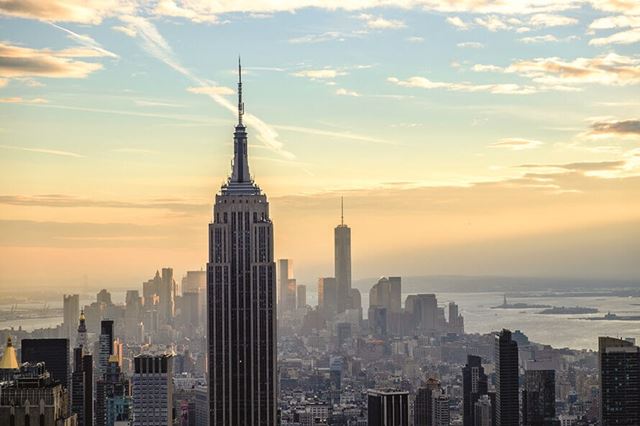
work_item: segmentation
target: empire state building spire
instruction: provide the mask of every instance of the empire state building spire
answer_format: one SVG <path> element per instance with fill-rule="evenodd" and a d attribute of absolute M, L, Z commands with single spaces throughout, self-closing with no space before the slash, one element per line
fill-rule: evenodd
<path fill-rule="evenodd" d="M 243 123 L 244 108 L 244 104 L 242 100 L 242 89 L 241 68 L 240 57 L 238 63 L 238 123 L 235 128 L 234 137 L 234 155 L 232 173 L 229 179 L 229 187 L 239 184 L 252 185 L 252 181 L 249 173 L 247 143 L 247 137 L 246 128 Z"/>

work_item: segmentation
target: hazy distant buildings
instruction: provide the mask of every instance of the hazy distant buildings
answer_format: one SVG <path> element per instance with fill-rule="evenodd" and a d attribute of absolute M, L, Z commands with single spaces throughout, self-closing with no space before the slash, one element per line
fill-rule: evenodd
<path fill-rule="evenodd" d="M 463 426 L 474 426 L 475 412 L 474 414 L 475 404 L 482 395 L 486 395 L 488 390 L 488 381 L 482 365 L 482 361 L 481 357 L 473 355 L 468 355 L 466 365 L 462 368 L 463 386 Z"/>
<path fill-rule="evenodd" d="M 511 331 L 504 329 L 495 336 L 495 356 L 496 392 L 496 426 L 520 426 L 519 415 L 520 410 L 519 403 L 519 375 L 518 352 L 518 345 L 512 338 Z"/>
<path fill-rule="evenodd" d="M 337 301 L 338 297 L 337 280 L 332 277 L 324 277 L 318 279 L 317 289 L 318 299 L 318 306 L 327 319 L 334 317 L 337 313 Z"/>
<path fill-rule="evenodd" d="M 159 291 L 159 303 L 161 320 L 166 324 L 172 322 L 174 317 L 175 311 L 176 285 L 173 275 L 173 268 L 162 268 L 162 273 Z"/>
<path fill-rule="evenodd" d="M 172 380 L 173 372 L 171 355 L 144 355 L 134 357 L 134 372 L 132 382 L 133 408 L 132 426 L 173 426 L 173 385 Z"/>
<path fill-rule="evenodd" d="M 70 376 L 69 371 L 70 360 L 69 355 L 69 339 L 56 339 L 48 338 L 46 339 L 23 339 L 21 343 L 21 359 L 23 363 L 27 362 L 32 364 L 41 363 L 45 363 L 45 367 L 52 379 L 61 383 L 65 389 L 69 389 L 69 380 Z"/>
<path fill-rule="evenodd" d="M 433 404 L 433 397 L 438 395 L 441 389 L 440 382 L 433 378 L 429 378 L 426 382 L 419 386 L 416 391 L 416 395 L 414 403 L 414 426 L 432 426 L 434 413 Z"/>
<path fill-rule="evenodd" d="M 302 308 L 306 306 L 307 306 L 306 286 L 299 284 L 301 285 L 297 285 L 296 289 L 297 295 L 297 299 L 296 303 L 298 308 Z"/>
<path fill-rule="evenodd" d="M 483 395 L 475 402 L 473 411 L 474 415 L 474 422 L 470 424 L 474 426 L 493 426 L 494 423 L 493 418 L 493 414 L 494 410 L 489 395 Z"/>
<path fill-rule="evenodd" d="M 188 294 L 197 294 L 197 299 L 198 307 L 195 315 L 197 315 L 198 319 L 197 323 L 201 323 L 205 316 L 206 312 L 206 271 L 188 271 L 182 280 L 182 292 L 183 298 Z"/>
<path fill-rule="evenodd" d="M 448 306 L 448 316 L 447 331 L 450 333 L 454 333 L 460 335 L 464 334 L 464 320 L 463 316 L 459 313 L 459 309 L 458 305 L 454 302 L 450 302 Z"/>
<path fill-rule="evenodd" d="M 624 425 L 640 425 L 640 348 L 629 341 L 610 337 L 599 337 L 599 346 L 598 350 L 600 374 L 600 408 L 601 426 Z"/>
<path fill-rule="evenodd" d="M 368 426 L 408 426 L 409 422 L 408 399 L 408 392 L 392 390 L 376 390 L 372 389 L 368 391 Z"/>
<path fill-rule="evenodd" d="M 209 224 L 209 261 L 207 265 L 208 311 L 208 345 L 210 416 L 210 426 L 254 424 L 273 425 L 277 424 L 276 356 L 276 306 L 275 265 L 273 259 L 273 227 L 269 214 L 269 205 L 266 196 L 250 177 L 248 164 L 246 128 L 243 123 L 242 82 L 238 86 L 238 123 L 235 128 L 233 169 L 231 175 L 215 198 L 213 222 Z"/>
<path fill-rule="evenodd" d="M 556 426 L 555 391 L 555 370 L 525 370 L 525 376 L 524 387 L 522 393 L 522 414 L 523 426 Z"/>
<path fill-rule="evenodd" d="M 296 306 L 296 280 L 292 277 L 294 276 L 293 267 L 293 260 L 289 259 L 279 259 L 277 271 L 278 275 L 279 301 L 279 305 L 282 311 L 282 312 L 294 310 Z"/>
<path fill-rule="evenodd" d="M 432 426 L 450 426 L 450 409 L 449 404 L 450 402 L 449 397 L 443 389 L 439 389 L 432 394 Z"/>
<path fill-rule="evenodd" d="M 437 329 L 437 321 L 438 311 L 437 300 L 435 294 L 418 294 L 407 296 L 405 303 L 405 309 L 411 322 L 419 333 L 426 334 L 434 333 Z"/>
<path fill-rule="evenodd" d="M 76 334 L 77 321 L 80 311 L 80 306 L 79 295 L 65 295 L 63 297 L 63 318 L 62 331 L 63 333 L 62 337 L 68 338 L 72 345 Z"/>
<path fill-rule="evenodd" d="M 371 289 L 369 295 L 369 306 L 379 306 L 387 308 L 388 312 L 401 312 L 401 277 L 382 277 Z"/>
<path fill-rule="evenodd" d="M 67 389 L 59 382 L 53 379 L 47 371 L 45 365 L 41 363 L 32 364 L 26 363 L 21 366 L 19 371 L 11 381 L 0 382 L 0 425 L 15 426 L 76 426 L 76 414 L 70 414 Z"/>
<path fill-rule="evenodd" d="M 386 319 L 385 332 L 394 335 L 400 334 L 402 324 L 404 317 L 401 305 L 401 277 L 383 277 L 370 289 L 369 296 L 369 310 L 368 315 L 370 326 L 372 325 L 371 318 L 375 316 L 379 319 L 384 314 Z M 381 307 L 386 311 L 382 314 Z M 381 327 L 378 322 L 375 327 Z"/>

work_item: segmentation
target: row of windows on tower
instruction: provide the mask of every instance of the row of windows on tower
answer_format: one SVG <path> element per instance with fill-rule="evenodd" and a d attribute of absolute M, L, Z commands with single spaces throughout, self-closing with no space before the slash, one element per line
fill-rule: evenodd
<path fill-rule="evenodd" d="M 216 213 L 216 216 L 215 223 L 228 223 L 228 214 L 229 213 L 225 212 L 221 215 L 220 213 Z M 266 220 L 265 213 L 261 211 L 260 217 L 259 217 L 257 212 L 253 212 L 253 222 L 255 223 L 259 222 L 263 222 Z M 232 214 L 235 215 L 237 214 L 242 215 L 242 211 L 237 213 L 233 212 Z M 248 212 L 245 212 L 247 216 L 248 216 Z M 221 222 L 221 217 L 222 217 L 222 221 Z"/>

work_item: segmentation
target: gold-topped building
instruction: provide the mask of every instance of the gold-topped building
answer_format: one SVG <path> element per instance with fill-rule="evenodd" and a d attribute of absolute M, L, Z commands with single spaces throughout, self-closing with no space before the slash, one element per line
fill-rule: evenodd
<path fill-rule="evenodd" d="M 17 360 L 16 351 L 12 343 L 12 339 L 10 335 L 7 339 L 6 347 L 4 352 L 2 358 L 0 358 L 0 370 L 17 370 L 20 368 Z"/>

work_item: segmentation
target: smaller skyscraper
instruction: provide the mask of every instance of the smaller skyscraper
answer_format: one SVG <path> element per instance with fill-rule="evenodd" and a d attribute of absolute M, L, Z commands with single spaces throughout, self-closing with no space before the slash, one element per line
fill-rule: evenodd
<path fill-rule="evenodd" d="M 93 360 L 91 355 L 85 354 L 82 347 L 76 347 L 74 350 L 74 361 L 73 372 L 71 378 L 71 406 L 72 412 L 77 414 L 77 418 L 78 426 L 93 426 Z"/>
<path fill-rule="evenodd" d="M 23 363 L 27 362 L 32 364 L 45 363 L 45 368 L 53 380 L 59 382 L 67 391 L 69 388 L 69 367 L 70 363 L 69 352 L 69 339 L 23 339 L 21 343 L 21 358 Z"/>
<path fill-rule="evenodd" d="M 599 337 L 600 395 L 600 406 L 601 426 L 626 425 L 640 425 L 640 348 L 629 341 L 610 337 Z"/>
<path fill-rule="evenodd" d="M 496 380 L 496 426 L 519 426 L 520 422 L 519 415 L 520 410 L 519 403 L 519 376 L 518 353 L 518 345 L 512 338 L 511 331 L 504 329 L 495 336 L 495 352 L 494 356 L 495 360 Z"/>
<path fill-rule="evenodd" d="M 368 392 L 368 426 L 408 426 L 409 422 L 408 413 L 408 392 L 395 390 L 382 390 L 370 389 Z"/>
<path fill-rule="evenodd" d="M 417 389 L 416 396 L 414 403 L 414 426 L 433 426 L 433 396 L 439 394 L 441 389 L 440 382 L 436 379 L 430 378 Z"/>
<path fill-rule="evenodd" d="M 62 328 L 63 332 L 63 338 L 68 338 L 72 343 L 75 335 L 77 320 L 80 310 L 79 294 L 71 295 L 64 294 L 63 297 L 63 324 Z"/>
<path fill-rule="evenodd" d="M 97 368 L 98 378 L 103 377 L 107 370 L 109 357 L 113 354 L 113 344 L 114 340 L 113 325 L 115 323 L 111 320 L 101 320 L 101 332 L 99 336 L 98 347 L 98 363 Z"/>
<path fill-rule="evenodd" d="M 172 356 L 167 354 L 159 355 L 152 355 L 144 354 L 134 357 L 133 393 L 133 426 L 165 426 L 172 426 L 173 398 L 173 379 Z"/>
<path fill-rule="evenodd" d="M 337 291 L 337 283 L 335 278 L 331 277 L 318 278 L 318 305 L 326 318 L 331 318 L 337 314 L 337 300 L 338 296 Z"/>
<path fill-rule="evenodd" d="M 86 320 L 85 315 L 83 310 L 81 310 L 79 320 L 77 331 L 76 343 L 76 347 L 81 347 L 87 350 L 87 331 Z"/>
<path fill-rule="evenodd" d="M 433 394 L 432 395 L 432 426 L 450 426 L 450 418 L 449 397 L 443 389 L 440 389 Z"/>
<path fill-rule="evenodd" d="M 417 332 L 424 334 L 429 334 L 437 331 L 438 321 L 437 322 L 438 312 L 437 299 L 435 294 L 417 294 L 407 296 L 405 303 L 405 310 L 409 316 L 411 321 L 414 325 Z"/>
<path fill-rule="evenodd" d="M 341 198 L 341 223 L 334 229 L 334 265 L 337 290 L 337 312 L 341 313 L 348 309 L 352 308 L 352 304 L 350 299 L 351 295 L 351 230 L 344 222 L 344 204 Z"/>
<path fill-rule="evenodd" d="M 279 305 L 282 312 L 289 311 L 295 309 L 296 297 L 296 283 L 293 277 L 294 274 L 293 269 L 293 260 L 289 259 L 279 259 L 277 263 L 278 284 L 279 298 Z"/>
<path fill-rule="evenodd" d="M 526 370 L 525 377 L 524 388 L 522 394 L 522 404 L 523 426 L 556 426 L 555 411 L 555 370 Z"/>
<path fill-rule="evenodd" d="M 121 371 L 118 358 L 115 354 L 110 356 L 108 362 L 107 371 L 104 376 L 97 381 L 96 386 L 96 411 L 95 422 L 96 426 L 113 426 L 118 422 L 128 422 L 130 418 L 130 414 L 131 398 L 129 382 Z"/>
<path fill-rule="evenodd" d="M 171 324 L 173 320 L 175 313 L 176 284 L 173 275 L 173 268 L 167 268 L 162 268 L 162 277 L 159 291 L 160 301 L 161 318 L 164 324 Z"/>
<path fill-rule="evenodd" d="M 462 372 L 463 378 L 463 426 L 474 426 L 475 415 L 474 414 L 475 404 L 481 396 L 486 394 L 488 390 L 488 381 L 482 365 L 482 361 L 481 357 L 472 355 L 467 355 L 467 363 L 463 368 Z"/>
<path fill-rule="evenodd" d="M 307 306 L 306 287 L 305 285 L 297 285 L 297 307 L 299 308 L 303 308 Z"/>
<path fill-rule="evenodd" d="M 474 426 L 493 426 L 493 412 L 492 403 L 489 395 L 482 395 L 474 405 L 474 423 L 471 424 Z"/>

